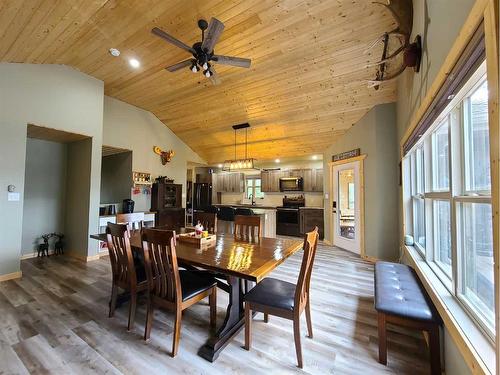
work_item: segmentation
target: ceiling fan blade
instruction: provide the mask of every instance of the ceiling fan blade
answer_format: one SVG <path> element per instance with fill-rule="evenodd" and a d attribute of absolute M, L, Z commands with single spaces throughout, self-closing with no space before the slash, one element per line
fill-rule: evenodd
<path fill-rule="evenodd" d="M 212 76 L 209 77 L 209 79 L 213 85 L 218 85 L 222 82 L 221 81 L 218 75 L 215 70 L 211 66 L 210 71 L 213 73 Z"/>
<path fill-rule="evenodd" d="M 251 64 L 251 59 L 242 58 L 229 56 L 217 55 L 213 55 L 212 60 L 218 63 L 218 64 L 229 65 L 238 67 L 249 68 Z"/>
<path fill-rule="evenodd" d="M 156 27 L 155 27 L 150 31 L 154 34 L 172 44 L 191 53 L 195 53 L 195 50 L 191 47 L 187 45 L 179 40 L 168 34 L 162 30 Z"/>
<path fill-rule="evenodd" d="M 203 41 L 201 46 L 202 50 L 208 53 L 212 52 L 214 47 L 218 40 L 224 29 L 224 24 L 220 21 L 215 18 L 211 18 L 210 22 Z"/>
<path fill-rule="evenodd" d="M 193 59 L 189 59 L 164 68 L 170 72 L 174 72 L 185 67 L 189 66 L 193 64 Z"/>

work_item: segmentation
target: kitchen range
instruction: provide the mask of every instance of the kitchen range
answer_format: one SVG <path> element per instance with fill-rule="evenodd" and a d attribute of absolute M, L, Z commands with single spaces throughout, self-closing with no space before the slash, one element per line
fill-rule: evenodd
<path fill-rule="evenodd" d="M 305 199 L 303 195 L 292 197 L 284 196 L 283 201 L 283 206 L 276 208 L 276 234 L 281 235 L 300 236 L 299 215 L 299 208 L 305 206 Z"/>

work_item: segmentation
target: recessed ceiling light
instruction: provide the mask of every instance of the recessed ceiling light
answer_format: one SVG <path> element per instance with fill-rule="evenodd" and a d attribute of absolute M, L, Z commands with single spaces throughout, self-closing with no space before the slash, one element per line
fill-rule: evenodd
<path fill-rule="evenodd" d="M 129 64 L 134 68 L 138 68 L 140 66 L 140 62 L 137 59 L 133 58 L 131 59 L 129 59 Z"/>
<path fill-rule="evenodd" d="M 312 158 L 313 160 L 317 160 L 318 158 L 318 156 L 317 155 L 313 155 Z"/>
<path fill-rule="evenodd" d="M 280 163 L 280 159 L 275 159 L 276 164 L 277 163 Z"/>
<path fill-rule="evenodd" d="M 110 48 L 109 51 L 109 52 L 112 56 L 116 57 L 120 56 L 120 51 L 118 49 L 114 48 Z"/>
<path fill-rule="evenodd" d="M 222 168 L 224 166 L 222 164 L 218 164 L 218 168 Z"/>

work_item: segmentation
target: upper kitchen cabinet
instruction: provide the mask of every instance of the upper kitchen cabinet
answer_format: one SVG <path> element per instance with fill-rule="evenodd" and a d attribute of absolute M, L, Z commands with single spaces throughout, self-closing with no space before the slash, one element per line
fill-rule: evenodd
<path fill-rule="evenodd" d="M 261 180 L 262 192 L 280 192 L 279 183 L 279 179 L 282 177 L 289 177 L 289 171 L 279 170 L 262 170 L 261 173 Z"/>
<path fill-rule="evenodd" d="M 263 192 L 280 192 L 279 185 L 279 179 L 282 177 L 302 177 L 304 184 L 304 192 L 323 192 L 323 169 L 319 168 L 315 169 L 307 168 L 309 169 L 274 170 L 265 170 L 261 171 L 262 189 Z"/>
<path fill-rule="evenodd" d="M 244 193 L 244 182 L 245 178 L 243 173 L 218 173 L 213 175 L 214 186 L 217 192 L 232 193 Z"/>
<path fill-rule="evenodd" d="M 319 168 L 317 169 L 312 169 L 311 178 L 311 191 L 318 192 L 323 192 L 323 169 Z"/>

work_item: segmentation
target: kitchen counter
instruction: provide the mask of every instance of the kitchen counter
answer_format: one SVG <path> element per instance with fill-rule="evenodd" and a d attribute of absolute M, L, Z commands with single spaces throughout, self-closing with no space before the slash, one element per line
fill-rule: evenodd
<path fill-rule="evenodd" d="M 116 215 L 101 215 L 103 216 L 99 216 L 99 226 L 103 228 L 106 227 L 108 222 L 116 223 Z M 156 212 L 146 211 L 148 212 L 141 211 L 137 211 L 133 213 L 139 213 L 143 212 L 144 214 L 144 223 L 148 225 L 154 225 L 155 221 L 155 216 Z"/>
<path fill-rule="evenodd" d="M 134 211 L 134 213 L 144 213 L 145 215 L 152 214 L 156 214 L 156 212 L 154 211 Z M 111 217 L 115 217 L 116 215 L 116 214 L 114 215 L 101 215 L 98 217 L 102 218 Z"/>
<path fill-rule="evenodd" d="M 305 206 L 307 207 L 301 207 L 298 209 L 313 209 L 322 210 L 325 208 L 321 207 L 309 207 Z"/>
<path fill-rule="evenodd" d="M 259 209 L 270 210 L 275 210 L 276 208 L 276 206 L 269 206 L 261 205 L 255 204 L 257 205 L 245 204 L 216 204 L 213 206 L 220 207 L 226 207 L 245 208 Z"/>

